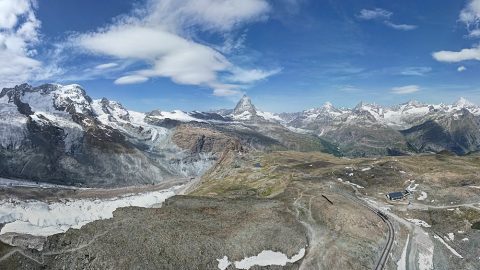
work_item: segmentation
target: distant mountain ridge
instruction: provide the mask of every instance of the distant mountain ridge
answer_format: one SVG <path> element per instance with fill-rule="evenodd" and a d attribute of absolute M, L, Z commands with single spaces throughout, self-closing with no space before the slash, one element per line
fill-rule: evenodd
<path fill-rule="evenodd" d="M 157 110 L 146 113 L 131 111 L 119 103 L 105 98 L 93 100 L 80 85 L 47 84 L 36 87 L 24 84 L 11 88 L 4 88 L 0 93 L 0 177 L 22 178 L 66 184 L 80 184 L 97 186 L 128 185 L 138 183 L 153 183 L 181 177 L 196 177 L 206 171 L 227 151 L 243 151 L 247 149 L 288 149 L 302 151 L 322 151 L 341 156 L 407 155 L 419 153 L 449 151 L 461 155 L 480 150 L 480 107 L 462 98 L 452 105 L 439 104 L 434 105 L 413 101 L 391 107 L 385 107 L 361 102 L 353 108 L 336 108 L 329 102 L 320 107 L 299 112 L 275 114 L 259 110 L 248 96 L 243 96 L 235 108 L 208 112 L 174 110 L 169 112 Z"/>
<path fill-rule="evenodd" d="M 389 107 L 380 106 L 380 105 L 361 102 L 352 109 L 347 109 L 343 108 L 339 109 L 335 108 L 331 103 L 327 102 L 324 106 L 295 113 L 282 113 L 278 115 L 289 124 L 291 121 L 298 123 L 293 125 L 300 125 L 298 122 L 299 119 L 304 119 L 303 123 L 313 122 L 321 118 L 339 118 L 352 120 L 358 117 L 368 119 L 372 122 L 379 122 L 398 129 L 403 129 L 408 128 L 419 122 L 429 119 L 457 112 L 463 109 L 467 110 L 476 116 L 480 116 L 480 107 L 461 97 L 458 101 L 451 105 L 441 104 L 427 104 L 416 101 L 411 101 L 402 104 Z"/>
<path fill-rule="evenodd" d="M 386 107 L 374 104 L 360 103 L 352 109 L 337 109 L 330 102 L 319 108 L 307 110 L 297 113 L 279 115 L 285 121 L 284 125 L 307 130 L 338 144 L 340 148 L 344 148 L 342 152 L 348 155 L 360 156 L 374 154 L 406 154 L 418 152 L 435 152 L 446 150 L 459 154 L 465 154 L 480 149 L 480 141 L 479 137 L 480 131 L 479 121 L 480 117 L 480 107 L 462 98 L 450 105 L 444 104 L 427 104 L 416 101 L 410 101 L 396 106 Z M 433 123 L 436 127 L 434 132 L 431 128 Z"/>
<path fill-rule="evenodd" d="M 197 177 L 207 170 L 228 151 L 240 152 L 249 149 L 293 149 L 300 150 L 311 149 L 324 150 L 320 139 L 313 136 L 297 135 L 279 124 L 263 120 L 262 113 L 246 108 L 255 116 L 244 120 L 236 120 L 234 114 L 223 115 L 211 112 L 185 112 L 178 110 L 169 112 L 157 110 L 146 113 L 131 111 L 118 102 L 105 99 L 92 100 L 81 86 L 75 84 L 69 85 L 47 84 L 36 87 L 25 84 L 10 88 L 3 88 L 0 93 L 0 177 L 15 178 L 56 183 L 92 186 L 119 186 L 157 183 L 171 179 Z M 260 130 L 255 126 L 258 120 L 265 122 Z"/>

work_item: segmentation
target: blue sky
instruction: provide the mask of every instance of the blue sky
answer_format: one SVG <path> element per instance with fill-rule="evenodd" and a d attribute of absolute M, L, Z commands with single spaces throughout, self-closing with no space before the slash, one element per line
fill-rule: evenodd
<path fill-rule="evenodd" d="M 0 82 L 4 87 L 23 82 L 38 84 L 46 82 L 75 83 L 82 85 L 93 98 L 106 97 L 120 102 L 133 110 L 147 111 L 157 108 L 164 110 L 204 110 L 232 107 L 243 93 L 250 95 L 256 105 L 264 110 L 276 112 L 301 110 L 319 106 L 328 100 L 337 106 L 352 107 L 360 101 L 391 105 L 414 99 L 426 102 L 450 103 L 462 96 L 480 105 L 480 0 L 455 1 L 417 0 L 392 1 L 258 0 L 101 0 L 63 0 L 54 2 L 27 0 L 4 0 L 0 4 L 0 48 L 0 61 L 10 64 L 0 69 Z"/>

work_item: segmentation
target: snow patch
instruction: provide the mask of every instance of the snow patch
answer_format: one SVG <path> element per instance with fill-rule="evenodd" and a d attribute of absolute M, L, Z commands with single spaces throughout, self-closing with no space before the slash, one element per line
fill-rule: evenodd
<path fill-rule="evenodd" d="M 463 259 L 463 256 L 461 255 L 454 249 L 450 246 L 440 237 L 438 235 L 434 235 L 434 238 L 438 240 L 450 250 L 453 254 L 459 258 Z"/>
<path fill-rule="evenodd" d="M 240 261 L 235 261 L 234 264 L 237 269 L 249 269 L 254 266 L 269 266 L 273 265 L 284 266 L 288 263 L 293 263 L 301 259 L 305 256 L 306 249 L 302 248 L 299 252 L 299 253 L 293 256 L 289 259 L 285 254 L 281 252 L 277 252 L 269 250 L 265 250 L 255 256 L 245 258 Z"/>
<path fill-rule="evenodd" d="M 430 225 L 426 222 L 422 220 L 418 219 L 405 219 L 408 221 L 418 226 L 425 227 L 425 228 L 429 228 L 432 226 Z"/>
<path fill-rule="evenodd" d="M 410 192 L 416 191 L 416 189 L 419 185 L 420 184 L 415 184 L 415 180 L 412 180 L 410 185 L 405 189 Z"/>
<path fill-rule="evenodd" d="M 350 185 L 357 188 L 361 189 L 365 188 L 364 187 L 357 184 L 351 182 L 347 180 L 343 180 L 342 178 L 337 178 L 337 181 L 344 183 L 348 185 Z"/>
<path fill-rule="evenodd" d="M 360 189 L 364 189 L 364 187 L 357 184 L 351 182 L 347 180 L 348 181 L 344 181 L 344 183 L 345 183 L 352 186 Z"/>
<path fill-rule="evenodd" d="M 428 195 L 427 194 L 426 192 L 422 191 L 421 190 L 421 195 L 416 199 L 421 201 L 426 199 Z"/>
<path fill-rule="evenodd" d="M 218 263 L 218 268 L 221 270 L 226 270 L 231 264 L 231 263 L 228 258 L 229 257 L 225 256 L 221 259 L 217 259 Z"/>

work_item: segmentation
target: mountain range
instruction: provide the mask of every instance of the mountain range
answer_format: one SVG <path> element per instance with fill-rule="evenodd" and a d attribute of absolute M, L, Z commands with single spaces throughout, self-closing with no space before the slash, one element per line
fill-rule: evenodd
<path fill-rule="evenodd" d="M 4 88 L 0 93 L 0 177 L 17 178 L 73 185 L 100 186 L 117 186 L 155 183 L 181 177 L 188 178 L 201 175 L 229 153 L 241 154 L 246 151 L 268 150 L 324 151 L 339 156 L 411 155 L 421 153 L 448 151 L 462 155 L 480 150 L 480 108 L 464 99 L 450 105 L 432 105 L 413 101 L 393 107 L 385 107 L 374 104 L 360 103 L 354 108 L 336 108 L 329 102 L 318 108 L 295 113 L 271 113 L 258 110 L 247 96 L 242 97 L 235 108 L 207 112 L 174 110 L 170 112 L 156 110 L 146 113 L 131 111 L 117 102 L 106 99 L 93 100 L 80 85 L 47 84 L 36 87 L 24 84 L 11 88 Z"/>

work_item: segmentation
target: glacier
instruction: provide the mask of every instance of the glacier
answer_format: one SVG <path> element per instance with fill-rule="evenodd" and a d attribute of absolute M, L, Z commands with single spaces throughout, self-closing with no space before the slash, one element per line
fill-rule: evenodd
<path fill-rule="evenodd" d="M 122 207 L 136 206 L 137 207 L 153 207 L 162 203 L 168 198 L 173 196 L 178 193 L 183 186 L 175 186 L 168 189 L 162 190 L 128 195 L 106 199 L 82 199 L 59 202 L 46 202 L 35 200 L 23 201 L 15 199 L 11 199 L 0 202 L 0 223 L 5 223 L 5 226 L 1 229 L 0 234 L 13 233 L 28 234 L 36 236 L 47 236 L 64 232 L 71 228 L 77 229 L 92 221 L 112 218 L 115 210 Z"/>

